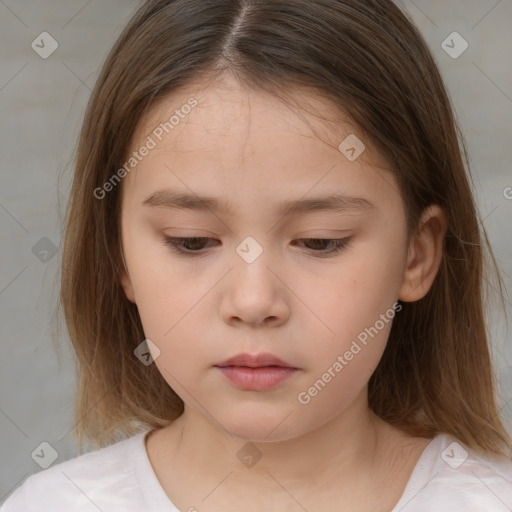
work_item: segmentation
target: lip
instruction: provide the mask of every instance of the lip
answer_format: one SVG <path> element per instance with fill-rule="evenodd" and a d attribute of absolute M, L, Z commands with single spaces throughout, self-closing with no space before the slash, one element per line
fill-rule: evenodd
<path fill-rule="evenodd" d="M 224 376 L 233 384 L 240 389 L 250 391 L 262 391 L 270 389 L 276 386 L 289 378 L 299 370 L 295 368 L 275 366 L 269 366 L 252 368 L 243 366 L 227 366 L 223 367 L 218 367 Z"/>
<path fill-rule="evenodd" d="M 253 368 L 258 368 L 262 367 L 275 366 L 286 368 L 295 368 L 290 364 L 269 353 L 263 353 L 255 355 L 244 353 L 242 353 L 216 365 L 218 367 L 237 366 Z"/>
<path fill-rule="evenodd" d="M 215 365 L 230 382 L 237 387 L 243 390 L 256 391 L 262 391 L 270 389 L 285 381 L 297 372 L 297 368 L 271 354 L 260 354 L 256 355 L 244 354 L 240 354 L 216 365 Z"/>

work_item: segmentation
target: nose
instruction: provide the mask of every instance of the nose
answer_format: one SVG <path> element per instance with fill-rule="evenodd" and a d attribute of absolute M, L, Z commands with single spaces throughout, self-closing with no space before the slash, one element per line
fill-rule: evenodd
<path fill-rule="evenodd" d="M 290 291 L 286 286 L 287 279 L 269 250 L 257 247 L 253 241 L 249 240 L 238 247 L 233 259 L 233 268 L 226 278 L 223 289 L 221 308 L 221 314 L 225 321 L 232 324 L 247 324 L 253 326 L 270 324 L 277 326 L 286 322 L 290 315 L 290 307 L 289 303 Z"/>

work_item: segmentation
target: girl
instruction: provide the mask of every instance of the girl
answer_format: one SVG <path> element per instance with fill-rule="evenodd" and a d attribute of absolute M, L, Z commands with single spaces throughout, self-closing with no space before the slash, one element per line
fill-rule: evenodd
<path fill-rule="evenodd" d="M 499 420 L 484 315 L 484 243 L 490 249 L 479 220 L 459 144 L 451 106 L 433 58 L 415 27 L 390 0 L 157 0 L 142 5 L 111 50 L 89 103 L 79 144 L 63 254 L 61 299 L 69 332 L 80 366 L 75 432 L 80 446 L 85 439 L 97 449 L 31 476 L 8 499 L 1 511 L 235 511 L 358 511 L 391 512 L 504 511 L 512 509 L 510 436 Z"/>

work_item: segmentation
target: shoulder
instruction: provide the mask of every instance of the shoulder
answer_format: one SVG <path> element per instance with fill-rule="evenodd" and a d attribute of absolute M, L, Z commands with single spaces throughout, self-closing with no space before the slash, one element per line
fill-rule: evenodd
<path fill-rule="evenodd" d="M 74 510 L 97 512 L 108 498 L 108 510 L 131 510 L 126 506 L 133 498 L 137 489 L 133 460 L 134 449 L 143 444 L 142 433 L 130 438 L 101 449 L 90 452 L 53 466 L 30 476 L 12 493 L 0 509 L 0 512 L 55 512 L 60 510 L 70 512 Z M 119 507 L 112 503 L 113 495 Z"/>
<path fill-rule="evenodd" d="M 449 434 L 439 434 L 432 440 L 423 453 L 399 502 L 394 510 L 405 512 L 429 512 L 433 510 L 437 512 L 452 512 L 456 507 L 467 512 L 506 512 L 512 510 L 512 460 L 505 457 L 484 455 L 472 450 Z"/>

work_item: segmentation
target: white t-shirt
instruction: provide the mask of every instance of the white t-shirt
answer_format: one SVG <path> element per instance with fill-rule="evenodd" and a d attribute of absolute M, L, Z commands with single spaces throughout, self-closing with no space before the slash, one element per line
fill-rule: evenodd
<path fill-rule="evenodd" d="M 0 512 L 165 512 L 180 512 L 167 496 L 160 484 L 149 460 L 145 445 L 145 432 L 110 446 L 87 453 L 29 476 L 8 498 L 1 508 Z M 494 458 L 478 456 L 451 436 L 446 434 L 439 434 L 432 439 L 423 452 L 399 501 L 391 512 L 510 512 L 512 508 L 512 461 L 505 458 Z M 197 496 L 197 503 L 190 503 L 188 510 L 201 510 L 202 496 Z"/>

